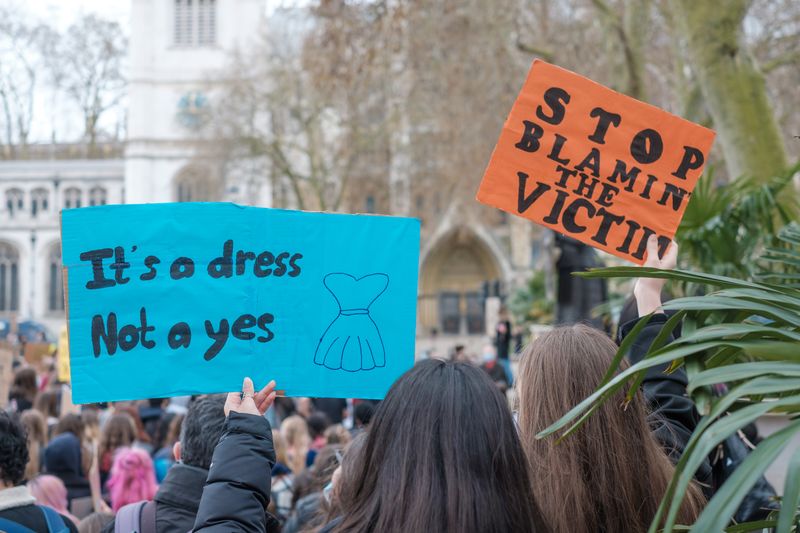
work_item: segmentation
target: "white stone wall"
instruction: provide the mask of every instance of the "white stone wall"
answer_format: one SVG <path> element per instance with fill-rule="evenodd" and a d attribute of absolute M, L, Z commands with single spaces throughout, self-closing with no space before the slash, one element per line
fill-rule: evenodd
<path fill-rule="evenodd" d="M 178 120 L 179 102 L 189 93 L 202 93 L 207 99 L 209 105 L 213 105 L 213 91 L 236 49 L 245 49 L 255 40 L 264 21 L 264 3 L 260 0 L 216 0 L 216 42 L 208 45 L 178 46 L 174 40 L 174 2 L 170 0 L 133 0 L 131 14 L 130 69 L 128 124 L 125 175 L 128 203 L 167 202 L 176 200 L 173 179 L 178 172 L 196 156 L 196 132 Z M 246 196 L 269 199 L 269 194 L 260 187 Z"/>
<path fill-rule="evenodd" d="M 65 190 L 74 189 L 80 190 L 81 206 L 89 206 L 89 195 L 92 188 L 102 187 L 105 191 L 105 203 L 110 204 L 124 203 L 125 197 L 123 173 L 124 163 L 119 159 L 107 160 L 0 161 L 0 242 L 12 245 L 19 254 L 18 272 L 19 308 L 16 314 L 19 320 L 33 319 L 44 323 L 56 334 L 64 320 L 63 310 L 49 310 L 50 271 L 51 250 L 56 246 L 60 246 L 60 210 L 65 207 Z M 9 210 L 6 201 L 6 193 L 13 189 L 23 190 L 23 208 Z M 39 206 L 34 216 L 32 208 L 33 200 L 32 191 L 41 189 L 47 191 L 47 210 Z M 11 314 L 0 311 L 0 315 L 7 316 Z"/>

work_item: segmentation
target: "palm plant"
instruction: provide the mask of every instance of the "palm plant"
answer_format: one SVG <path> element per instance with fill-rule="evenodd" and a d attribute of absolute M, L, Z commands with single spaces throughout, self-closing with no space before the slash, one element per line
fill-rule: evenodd
<path fill-rule="evenodd" d="M 780 508 L 766 521 L 729 527 L 731 517 L 751 487 L 793 438 L 800 434 L 800 225 L 792 223 L 777 234 L 776 244 L 765 251 L 762 258 L 770 269 L 754 273 L 755 280 L 680 270 L 667 271 L 647 268 L 619 267 L 597 270 L 582 274 L 586 277 L 650 277 L 695 284 L 705 289 L 707 295 L 681 298 L 666 303 L 663 309 L 675 311 L 642 361 L 619 373 L 619 364 L 647 320 L 641 321 L 622 343 L 611 367 L 597 390 L 540 434 L 540 438 L 557 435 L 563 439 L 576 430 L 601 404 L 623 387 L 628 387 L 628 399 L 637 391 L 648 368 L 667 363 L 674 369 L 684 365 L 689 381 L 688 391 L 703 416 L 688 444 L 649 531 L 668 531 L 687 530 L 675 524 L 679 506 L 698 466 L 721 442 L 761 416 L 772 413 L 788 416 L 790 424 L 766 438 L 753 450 L 716 493 L 690 530 L 699 532 L 722 531 L 751 531 L 769 527 L 780 533 L 800 532 L 800 449 L 792 453 Z M 711 386 L 726 382 L 729 392 L 717 397 L 712 394 Z M 683 336 L 669 343 L 670 334 L 681 323 Z"/>
<path fill-rule="evenodd" d="M 764 248 L 776 245 L 775 236 L 778 229 L 797 218 L 800 205 L 797 194 L 793 189 L 793 178 L 800 170 L 799 163 L 782 174 L 768 181 L 742 178 L 726 183 L 716 183 L 713 169 L 701 178 L 692 194 L 692 201 L 688 204 L 676 237 L 681 246 L 681 254 L 685 261 L 697 270 L 713 274 L 750 279 L 761 269 L 760 261 Z"/>

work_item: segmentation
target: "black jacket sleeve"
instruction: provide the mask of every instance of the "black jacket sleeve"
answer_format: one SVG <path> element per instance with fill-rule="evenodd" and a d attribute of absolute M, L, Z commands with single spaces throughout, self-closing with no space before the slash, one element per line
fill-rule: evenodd
<path fill-rule="evenodd" d="M 276 461 L 270 426 L 265 417 L 232 412 L 226 422 L 221 438 L 214 451 L 211 465 L 200 503 L 195 523 L 195 531 L 214 532 L 267 532 L 266 508 L 269 503 L 271 485 L 271 470 Z"/>
<path fill-rule="evenodd" d="M 665 372 L 669 366 L 665 364 L 647 370 L 642 385 L 642 390 L 650 408 L 650 423 L 656 437 L 666 452 L 675 463 L 679 460 L 700 418 L 693 401 L 687 395 L 688 378 L 685 371 L 682 367 L 670 373 Z M 661 331 L 668 318 L 665 314 L 655 314 L 635 340 L 627 356 L 630 363 L 635 364 L 643 359 L 655 339 Z M 694 475 L 707 496 L 713 485 L 711 464 L 706 459 Z M 626 337 L 640 319 L 635 319 L 621 326 L 619 333 L 619 341 Z M 671 334 L 668 343 L 673 340 Z"/>

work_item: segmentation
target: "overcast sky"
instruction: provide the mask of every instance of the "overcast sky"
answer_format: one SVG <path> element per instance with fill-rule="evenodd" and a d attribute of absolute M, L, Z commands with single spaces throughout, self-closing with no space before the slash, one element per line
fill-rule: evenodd
<path fill-rule="evenodd" d="M 2 4 L 8 6 L 31 22 L 43 21 L 60 31 L 66 30 L 68 26 L 85 14 L 94 13 L 102 18 L 118 22 L 126 35 L 130 33 L 129 21 L 131 0 L 0 0 Z M 42 83 L 38 85 L 34 100 L 34 114 L 30 140 L 34 142 L 48 142 L 54 137 L 58 142 L 73 141 L 80 136 L 82 129 L 82 118 L 72 103 L 57 95 Z M 268 14 L 282 6 L 290 7 L 308 5 L 311 0 L 262 0 Z M 123 119 L 122 115 L 108 114 L 101 119 L 101 127 L 107 130 L 117 129 L 115 125 Z"/>

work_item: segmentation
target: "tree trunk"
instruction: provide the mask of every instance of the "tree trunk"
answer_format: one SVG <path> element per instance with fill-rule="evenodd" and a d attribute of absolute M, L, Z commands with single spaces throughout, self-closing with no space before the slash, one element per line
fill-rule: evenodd
<path fill-rule="evenodd" d="M 670 0 L 670 6 L 674 11 L 678 31 L 685 42 L 689 61 L 697 77 L 705 101 L 713 120 L 730 178 L 750 176 L 765 180 L 784 171 L 787 165 L 786 153 L 767 94 L 764 77 L 743 45 L 743 21 L 750 2 L 746 0 Z"/>

